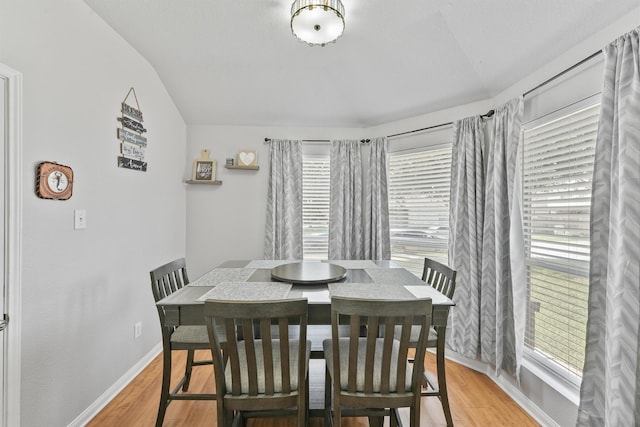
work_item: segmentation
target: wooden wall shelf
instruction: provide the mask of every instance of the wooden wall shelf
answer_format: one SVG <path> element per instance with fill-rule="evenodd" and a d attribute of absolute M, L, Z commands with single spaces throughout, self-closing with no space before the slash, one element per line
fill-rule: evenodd
<path fill-rule="evenodd" d="M 259 166 L 248 166 L 230 165 L 226 165 L 225 163 L 225 168 L 230 169 L 250 170 L 259 170 Z"/>
<path fill-rule="evenodd" d="M 205 181 L 191 180 L 187 180 L 186 183 L 191 184 L 195 184 L 214 185 L 221 185 L 222 183 L 223 182 L 219 180 L 211 181 Z"/>

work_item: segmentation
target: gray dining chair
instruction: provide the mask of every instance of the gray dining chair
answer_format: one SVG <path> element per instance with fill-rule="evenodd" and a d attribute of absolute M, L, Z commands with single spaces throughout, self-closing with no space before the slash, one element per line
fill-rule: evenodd
<path fill-rule="evenodd" d="M 399 424 L 398 408 L 410 407 L 410 427 L 420 426 L 420 403 L 424 364 L 411 364 L 407 361 L 412 329 L 417 329 L 418 339 L 415 349 L 416 358 L 424 359 L 427 335 L 431 322 L 431 308 L 432 302 L 430 298 L 406 300 L 376 300 L 340 297 L 332 297 L 331 305 L 332 338 L 323 342 L 326 363 L 325 386 L 325 426 L 341 426 L 343 417 L 364 416 L 375 418 L 389 415 L 391 427 Z M 341 324 L 349 326 L 347 336 L 342 334 Z M 366 326 L 366 337 L 361 337 L 361 326 Z M 378 333 L 380 327 L 384 334 Z"/>
<path fill-rule="evenodd" d="M 216 400 L 216 394 L 206 393 L 183 393 L 188 390 L 193 366 L 209 365 L 213 363 L 211 359 L 194 361 L 195 350 L 209 350 L 209 340 L 206 325 L 192 326 L 165 326 L 165 310 L 156 304 L 162 332 L 163 352 L 163 369 L 160 401 L 156 421 L 156 427 L 162 426 L 167 408 L 170 402 L 174 400 Z M 150 272 L 153 296 L 156 303 L 160 300 L 168 296 L 187 285 L 189 281 L 187 273 L 185 259 L 181 258 L 160 266 Z M 187 350 L 187 355 L 184 374 L 173 390 L 171 391 L 172 351 Z"/>
<path fill-rule="evenodd" d="M 218 394 L 217 405 L 218 427 L 227 427 L 234 425 L 234 421 L 244 424 L 244 418 L 296 415 L 298 427 L 308 426 L 308 410 L 309 388 L 308 375 L 311 343 L 307 339 L 308 308 L 306 299 L 288 299 L 290 300 L 251 301 L 205 300 L 205 321 L 208 329 L 210 346 L 213 357 L 216 388 Z M 225 341 L 219 331 L 224 331 L 229 338 Z M 274 325 L 278 333 L 273 332 Z"/>
<path fill-rule="evenodd" d="M 424 380 L 425 390 L 422 391 L 422 396 L 434 396 L 440 399 L 445 417 L 447 426 L 453 426 L 451 412 L 448 397 L 446 381 L 445 356 L 445 338 L 446 326 L 436 328 L 430 328 L 427 341 L 427 349 L 435 349 L 436 353 L 436 363 L 437 385 L 424 371 Z M 448 298 L 452 300 L 455 291 L 457 271 L 439 262 L 429 258 L 425 258 L 422 276 L 422 280 L 437 290 Z M 415 345 L 417 341 L 415 334 L 412 334 L 412 345 Z M 438 336 L 442 338 L 438 342 Z"/>

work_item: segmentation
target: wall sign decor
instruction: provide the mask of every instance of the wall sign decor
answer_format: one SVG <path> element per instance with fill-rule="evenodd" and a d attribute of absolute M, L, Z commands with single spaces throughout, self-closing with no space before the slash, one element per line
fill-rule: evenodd
<path fill-rule="evenodd" d="M 73 181 L 73 171 L 71 167 L 58 164 L 54 162 L 45 162 L 38 163 L 36 174 L 36 195 L 41 198 L 45 199 L 62 200 L 67 200 L 72 197 Z"/>
<path fill-rule="evenodd" d="M 132 86 L 121 104 L 121 116 L 116 119 L 121 123 L 122 127 L 117 129 L 117 138 L 121 141 L 120 148 L 121 156 L 118 156 L 118 167 L 141 171 L 147 171 L 147 163 L 144 159 L 147 145 L 147 139 L 140 134 L 147 132 L 143 125 L 143 117 L 134 88 Z M 127 104 L 127 99 L 133 93 L 137 109 Z"/>
<path fill-rule="evenodd" d="M 209 158 L 209 149 L 202 149 L 201 152 L 201 157 L 193 161 L 193 168 L 192 181 L 215 181 L 216 169 L 216 161 Z"/>
<path fill-rule="evenodd" d="M 238 153 L 238 155 L 237 162 L 238 166 L 256 166 L 257 164 L 257 156 L 255 151 L 243 150 Z"/>

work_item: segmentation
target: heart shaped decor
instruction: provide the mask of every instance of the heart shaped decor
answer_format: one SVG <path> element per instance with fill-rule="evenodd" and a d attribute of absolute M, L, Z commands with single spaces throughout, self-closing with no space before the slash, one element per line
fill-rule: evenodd
<path fill-rule="evenodd" d="M 238 154 L 239 164 L 243 166 L 247 166 L 254 165 L 255 163 L 256 157 L 255 152 L 249 151 L 242 151 Z"/>

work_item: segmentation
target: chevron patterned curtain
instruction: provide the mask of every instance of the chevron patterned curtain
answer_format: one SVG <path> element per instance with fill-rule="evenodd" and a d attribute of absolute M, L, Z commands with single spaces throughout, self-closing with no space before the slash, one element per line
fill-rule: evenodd
<path fill-rule="evenodd" d="M 302 145 L 300 140 L 281 140 L 273 139 L 270 143 L 270 164 L 264 251 L 264 259 L 281 260 L 279 259 L 292 260 L 303 259 L 302 208 Z"/>
<path fill-rule="evenodd" d="M 481 360 L 494 365 L 498 376 L 503 369 L 514 376 L 518 374 L 524 343 L 524 338 L 527 291 L 524 280 L 515 286 L 512 280 L 510 230 L 516 166 L 523 111 L 523 101 L 519 97 L 496 109 L 487 145 L 484 220 L 483 233 L 480 323 L 480 334 Z"/>
<path fill-rule="evenodd" d="M 330 210 L 328 258 L 341 260 L 354 259 L 363 259 L 362 206 L 362 173 L 361 142 L 357 140 L 337 140 L 331 142 L 330 157 Z"/>
<path fill-rule="evenodd" d="M 639 30 L 635 29 L 604 48 L 605 72 L 595 156 L 591 216 L 590 288 L 586 351 L 577 426 L 640 426 L 640 267 L 640 45 Z"/>
<path fill-rule="evenodd" d="M 453 350 L 471 359 L 477 359 L 480 327 L 480 288 L 482 268 L 484 209 L 484 193 L 485 179 L 483 162 L 484 139 L 482 118 L 476 116 L 454 122 L 454 131 L 450 201 L 450 219 L 449 262 L 457 272 L 455 299 L 456 306 L 450 313 L 450 330 L 448 342 Z"/>
<path fill-rule="evenodd" d="M 481 360 L 494 366 L 498 375 L 504 370 L 517 376 L 524 342 L 526 287 L 519 280 L 516 287 L 512 279 L 511 216 L 519 141 L 523 110 L 522 99 L 518 98 L 497 109 L 486 142 L 484 132 L 484 124 L 480 116 L 463 119 L 454 123 L 454 137 L 452 157 L 452 176 L 450 200 L 450 233 L 449 262 L 458 272 L 454 299 L 456 306 L 451 312 L 449 343 L 452 349 L 468 358 Z"/>
<path fill-rule="evenodd" d="M 389 228 L 387 172 L 387 137 L 382 137 L 372 138 L 369 144 L 369 163 L 368 174 L 365 181 L 364 216 L 364 259 L 381 260 L 390 259 L 391 254 Z"/>

